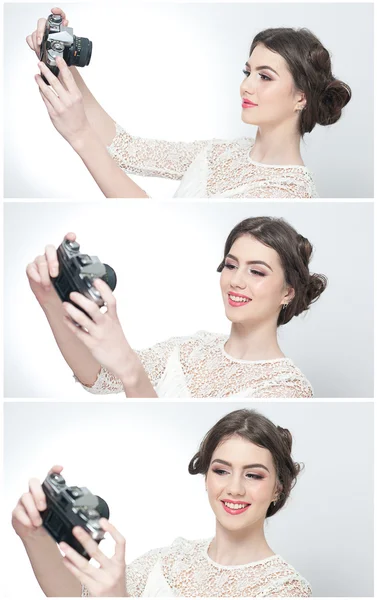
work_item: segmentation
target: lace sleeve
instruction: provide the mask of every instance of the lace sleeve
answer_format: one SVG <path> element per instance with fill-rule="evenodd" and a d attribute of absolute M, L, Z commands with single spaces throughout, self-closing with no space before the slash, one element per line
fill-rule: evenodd
<path fill-rule="evenodd" d="M 211 142 L 207 140 L 190 142 L 177 142 L 148 139 L 133 136 L 128 133 L 118 124 L 116 124 L 116 134 L 110 146 L 106 147 L 109 153 L 119 166 L 125 171 L 136 175 L 162 177 L 170 179 L 181 179 L 198 154 Z"/>
<path fill-rule="evenodd" d="M 279 384 L 272 382 L 271 384 L 267 381 L 253 389 L 253 391 L 250 397 L 257 398 L 313 398 L 313 391 L 308 381 L 304 379 L 295 379 L 291 381 L 286 381 Z"/>
<path fill-rule="evenodd" d="M 267 590 L 265 596 L 272 597 L 312 597 L 312 591 L 310 586 L 307 581 L 300 577 L 295 577 L 276 584 L 271 590 L 271 588 Z"/>
<path fill-rule="evenodd" d="M 303 199 L 316 198 L 317 196 L 314 186 L 310 181 L 306 182 L 300 182 L 297 177 L 295 179 L 286 177 L 282 177 L 279 181 L 269 181 L 259 186 L 253 186 L 253 197 L 264 198 L 294 198 Z"/>
<path fill-rule="evenodd" d="M 175 337 L 155 345 L 147 349 L 135 351 L 139 357 L 144 368 L 154 388 L 164 373 L 168 358 L 175 348 L 188 338 L 183 337 Z M 104 367 L 102 366 L 95 382 L 92 386 L 87 386 L 81 384 L 86 391 L 95 394 L 112 394 L 124 392 L 123 383 Z M 74 376 L 76 381 L 80 383 L 76 376 Z"/>

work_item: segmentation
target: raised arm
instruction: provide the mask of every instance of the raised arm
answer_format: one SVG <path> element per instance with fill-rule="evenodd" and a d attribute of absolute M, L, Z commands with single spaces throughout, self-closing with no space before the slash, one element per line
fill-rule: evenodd
<path fill-rule="evenodd" d="M 190 143 L 145 139 L 130 135 L 117 125 L 101 106 L 86 85 L 81 75 L 75 67 L 68 67 L 62 58 L 56 60 L 60 71 L 59 78 L 55 77 L 44 63 L 38 63 L 42 75 L 46 78 L 50 85 L 46 85 L 41 76 L 36 74 L 35 79 L 51 120 L 56 129 L 68 142 L 81 158 L 103 193 L 107 197 L 148 197 L 147 193 L 127 176 L 126 172 L 137 174 L 164 177 L 174 179 L 180 179 L 198 154 L 208 145 L 209 141 L 198 141 Z M 42 40 L 46 19 L 38 19 L 37 30 L 27 37 L 27 44 L 39 55 L 40 41 Z M 63 15 L 63 25 L 68 25 L 65 12 L 56 7 L 52 12 Z"/>
<path fill-rule="evenodd" d="M 20 498 L 12 513 L 12 525 L 16 533 L 20 537 L 29 558 L 35 576 L 44 594 L 49 597 L 80 597 L 81 585 L 63 564 L 63 557 L 58 548 L 57 544 L 42 526 L 42 520 L 38 511 L 46 509 L 46 499 L 41 485 L 38 479 L 32 478 L 29 482 L 29 489 Z M 51 469 L 49 473 L 55 472 L 60 473 L 64 467 L 56 465 Z"/>

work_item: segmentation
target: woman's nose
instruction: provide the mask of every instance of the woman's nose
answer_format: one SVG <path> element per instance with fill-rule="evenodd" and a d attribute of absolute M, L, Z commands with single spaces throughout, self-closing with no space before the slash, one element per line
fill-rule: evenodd
<path fill-rule="evenodd" d="M 241 270 L 242 269 L 236 268 L 238 269 L 233 269 L 232 274 L 231 281 L 230 279 L 230 284 L 232 287 L 236 287 L 245 288 L 246 286 L 244 276 Z"/>
<path fill-rule="evenodd" d="M 233 497 L 240 496 L 244 495 L 245 491 L 245 488 L 242 479 L 239 477 L 233 477 L 228 481 L 227 492 Z"/>

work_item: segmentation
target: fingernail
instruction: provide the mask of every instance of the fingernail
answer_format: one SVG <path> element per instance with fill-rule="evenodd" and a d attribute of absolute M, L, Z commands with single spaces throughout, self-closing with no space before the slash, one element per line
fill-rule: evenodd
<path fill-rule="evenodd" d="M 42 499 L 38 504 L 38 506 L 40 510 L 44 510 L 46 508 L 46 504 Z"/>
<path fill-rule="evenodd" d="M 58 274 L 58 268 L 54 267 L 51 270 L 51 275 L 52 277 L 56 277 Z"/>

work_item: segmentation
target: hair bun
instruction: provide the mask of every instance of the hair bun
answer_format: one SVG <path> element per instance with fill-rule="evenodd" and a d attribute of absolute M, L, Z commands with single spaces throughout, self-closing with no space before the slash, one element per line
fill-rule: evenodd
<path fill-rule="evenodd" d="M 320 274 L 312 273 L 309 278 L 309 283 L 307 288 L 305 297 L 306 307 L 307 308 L 318 299 L 323 292 L 327 286 L 327 279 L 324 275 Z"/>
<path fill-rule="evenodd" d="M 293 439 L 291 434 L 289 430 L 281 427 L 277 425 L 277 429 L 283 442 L 290 453 L 291 453 L 292 449 L 292 443 Z"/>
<path fill-rule="evenodd" d="M 338 79 L 332 78 L 323 91 L 319 99 L 317 122 L 321 125 L 328 125 L 333 124 L 339 120 L 343 108 L 351 100 L 351 90 L 349 86 Z"/>
<path fill-rule="evenodd" d="M 313 247 L 309 240 L 303 236 L 299 234 L 297 236 L 297 243 L 298 251 L 306 267 L 309 264 L 313 250 Z"/>

